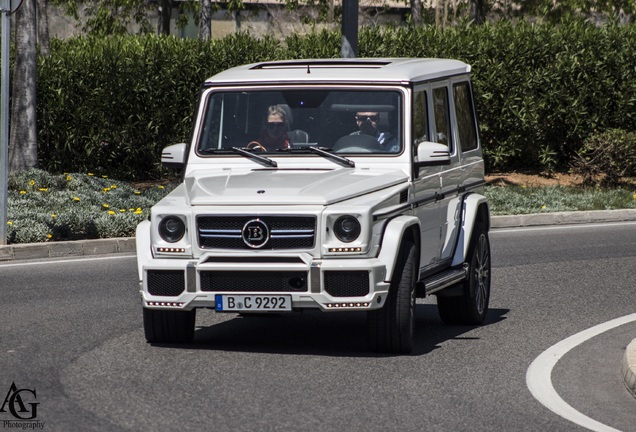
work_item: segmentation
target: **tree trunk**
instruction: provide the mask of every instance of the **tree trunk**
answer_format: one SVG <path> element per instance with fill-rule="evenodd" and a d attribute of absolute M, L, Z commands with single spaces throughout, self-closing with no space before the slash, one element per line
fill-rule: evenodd
<path fill-rule="evenodd" d="M 470 0 L 469 7 L 469 14 L 471 19 L 477 24 L 482 24 L 484 21 L 484 7 L 483 0 Z"/>
<path fill-rule="evenodd" d="M 208 40 L 211 36 L 211 0 L 200 0 L 200 5 L 199 28 L 199 38 L 203 40 Z"/>
<path fill-rule="evenodd" d="M 411 11 L 411 19 L 413 24 L 417 25 L 421 25 L 422 21 L 422 0 L 412 0 L 410 1 Z"/>
<path fill-rule="evenodd" d="M 48 18 L 48 6 L 49 0 L 37 0 L 37 26 L 38 32 L 37 39 L 40 49 L 40 54 L 47 57 L 50 53 L 49 19 Z"/>
<path fill-rule="evenodd" d="M 9 154 L 10 172 L 23 171 L 37 166 L 37 134 L 36 107 L 37 43 L 37 31 L 36 0 L 24 0 L 21 6 L 16 13 L 16 50 L 16 55 L 13 77 Z"/>
<path fill-rule="evenodd" d="M 160 5 L 159 28 L 159 33 L 161 34 L 170 35 L 170 26 L 172 10 L 172 0 L 160 0 Z"/>

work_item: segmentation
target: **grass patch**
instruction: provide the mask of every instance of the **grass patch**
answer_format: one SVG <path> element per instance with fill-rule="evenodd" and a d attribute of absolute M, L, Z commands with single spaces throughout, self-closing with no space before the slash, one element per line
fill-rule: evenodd
<path fill-rule="evenodd" d="M 636 191 L 624 188 L 618 189 L 585 188 L 556 186 L 538 187 L 514 186 L 487 186 L 485 193 L 490 202 L 492 215 L 506 215 L 574 211 L 611 210 L 636 208 Z"/>

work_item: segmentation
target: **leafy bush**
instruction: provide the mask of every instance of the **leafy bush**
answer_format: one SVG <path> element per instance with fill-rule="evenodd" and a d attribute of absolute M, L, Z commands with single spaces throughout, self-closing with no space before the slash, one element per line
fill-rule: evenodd
<path fill-rule="evenodd" d="M 39 167 L 51 172 L 62 172 L 66 170 L 106 172 L 121 179 L 158 178 L 163 174 L 159 162 L 161 150 L 165 146 L 186 140 L 191 128 L 199 90 L 203 81 L 211 75 L 238 64 L 268 59 L 275 51 L 276 42 L 269 38 L 255 39 L 243 34 L 236 34 L 220 41 L 207 42 L 152 35 L 104 38 L 88 38 L 84 37 L 52 41 L 50 56 L 40 58 L 38 84 Z"/>
<path fill-rule="evenodd" d="M 580 21 L 569 21 L 556 25 L 502 21 L 478 26 L 466 24 L 448 29 L 433 27 L 364 27 L 359 34 L 359 57 L 427 57 L 456 58 L 472 65 L 475 97 L 488 170 L 507 170 L 521 167 L 551 169 L 568 167 L 585 139 L 595 131 L 615 128 L 636 131 L 636 24 L 620 25 L 613 23 L 600 27 Z M 107 172 L 122 179 L 159 178 L 163 174 L 159 162 L 161 149 L 170 144 L 188 140 L 201 84 L 207 77 L 233 66 L 265 60 L 304 58 L 334 58 L 340 56 L 341 36 L 339 32 L 322 31 L 306 35 L 294 35 L 280 41 L 271 37 L 257 38 L 241 33 L 209 42 L 151 35 L 107 38 L 77 38 L 53 41 L 50 56 L 39 58 L 38 95 L 39 160 L 41 168 L 58 173 L 66 170 Z"/>
<path fill-rule="evenodd" d="M 617 129 L 611 129 L 600 133 L 596 133 L 587 138 L 573 163 L 572 172 L 582 175 L 585 184 L 611 187 L 619 185 L 623 177 L 636 176 L 636 133 Z"/>

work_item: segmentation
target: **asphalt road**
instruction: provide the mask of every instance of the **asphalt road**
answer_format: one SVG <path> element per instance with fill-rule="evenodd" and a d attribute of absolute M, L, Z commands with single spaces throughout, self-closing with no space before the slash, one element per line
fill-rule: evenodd
<path fill-rule="evenodd" d="M 523 431 L 576 431 L 585 429 L 556 414 L 537 401 L 529 391 L 525 376 L 532 361 L 548 348 L 571 335 L 604 322 L 636 312 L 636 297 L 633 274 L 636 263 L 636 223 L 550 228 L 503 230 L 490 232 L 494 265 L 491 308 L 486 325 L 479 327 L 441 325 L 433 298 L 418 303 L 416 348 L 413 356 L 380 356 L 367 352 L 364 315 L 311 313 L 249 318 L 199 311 L 194 344 L 187 346 L 151 346 L 144 342 L 134 256 L 124 256 L 0 264 L 0 427 L 9 430 L 11 387 L 36 391 L 19 393 L 24 406 L 21 417 L 33 415 L 31 403 L 37 403 L 37 414 L 30 424 L 54 431 L 110 431 L 125 430 L 294 431 L 303 430 L 340 431 Z M 554 388 L 573 408 L 603 424 L 622 431 L 636 431 L 636 401 L 623 386 L 618 368 L 626 345 L 636 336 L 636 323 L 631 322 L 583 342 L 558 361 L 551 376 Z"/>

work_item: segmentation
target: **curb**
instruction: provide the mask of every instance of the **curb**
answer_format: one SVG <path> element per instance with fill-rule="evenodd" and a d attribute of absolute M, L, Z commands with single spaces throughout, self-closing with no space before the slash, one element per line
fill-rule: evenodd
<path fill-rule="evenodd" d="M 116 238 L 114 239 L 107 239 L 85 240 L 58 242 L 42 243 L 20 244 L 0 246 L 0 262 L 13 261 L 18 261 L 30 259 L 55 258 L 101 255 L 117 253 L 133 253 L 136 251 L 135 238 Z"/>
<path fill-rule="evenodd" d="M 622 209 L 620 210 L 604 210 L 577 212 L 572 211 L 568 212 L 543 213 L 537 214 L 494 216 L 491 217 L 491 228 L 503 228 L 524 227 L 554 225 L 564 225 L 594 223 L 604 223 L 615 222 L 636 221 L 636 209 Z"/>
<path fill-rule="evenodd" d="M 621 373 L 624 379 L 625 386 L 632 396 L 636 397 L 636 338 L 627 346 L 622 362 L 621 367 Z"/>

